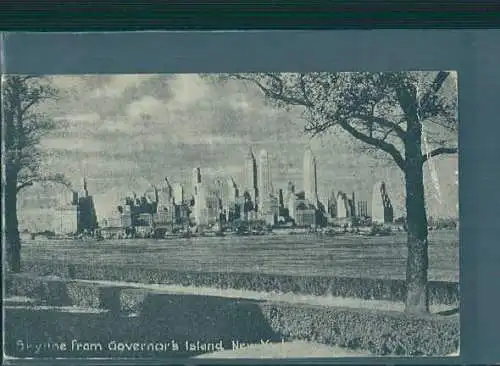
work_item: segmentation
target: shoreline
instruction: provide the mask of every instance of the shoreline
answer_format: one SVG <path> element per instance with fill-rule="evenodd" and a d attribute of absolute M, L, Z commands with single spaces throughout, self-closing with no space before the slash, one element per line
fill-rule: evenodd
<path fill-rule="evenodd" d="M 123 240 L 162 240 L 183 239 L 229 237 L 261 237 L 286 236 L 295 235 L 299 236 L 340 237 L 364 237 L 368 238 L 375 237 L 390 237 L 407 232 L 401 228 L 393 229 L 394 231 L 386 233 L 378 233 L 372 234 L 369 227 L 358 227 L 358 231 L 353 231 L 352 228 L 347 231 L 338 228 L 322 229 L 317 231 L 313 231 L 303 228 L 278 228 L 268 232 L 264 231 L 243 233 L 209 231 L 202 233 L 168 233 L 162 237 L 146 236 L 101 237 L 89 236 L 80 237 L 60 235 L 50 236 L 39 234 L 27 234 L 31 237 L 23 237 L 23 232 L 21 235 L 23 241 L 50 240 L 96 241 Z M 436 232 L 453 232 L 457 229 L 447 229 L 441 229 L 429 230 L 429 233 Z M 123 228 L 104 228 L 100 230 L 118 231 L 123 230 Z"/>

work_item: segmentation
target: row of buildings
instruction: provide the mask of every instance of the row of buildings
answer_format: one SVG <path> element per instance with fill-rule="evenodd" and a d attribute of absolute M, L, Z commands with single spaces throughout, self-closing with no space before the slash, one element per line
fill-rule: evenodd
<path fill-rule="evenodd" d="M 257 160 L 251 148 L 243 160 L 243 181 L 240 188 L 232 177 L 208 183 L 204 178 L 200 167 L 193 168 L 191 194 L 188 198 L 183 187 L 180 183 L 171 184 L 168 177 L 149 194 L 145 193 L 141 198 L 128 197 L 123 206 L 118 207 L 119 215 L 112 220 L 105 221 L 102 226 L 120 228 L 142 233 L 155 231 L 166 232 L 171 231 L 216 229 L 231 228 L 235 223 L 246 222 L 260 222 L 269 227 L 283 225 L 291 225 L 299 227 L 312 227 L 342 224 L 361 218 L 369 218 L 367 201 L 356 201 L 354 193 L 350 196 L 342 192 L 332 192 L 326 206 L 318 199 L 316 158 L 309 149 L 305 151 L 303 169 L 304 178 L 303 185 L 305 190 L 297 192 L 293 183 L 289 182 L 286 188 L 275 191 L 272 180 L 269 156 L 266 150 L 261 150 Z M 379 183 L 374 189 L 372 205 L 372 220 L 378 222 L 392 222 L 393 218 L 392 206 L 384 183 Z"/>
<path fill-rule="evenodd" d="M 193 168 L 191 195 L 187 195 L 182 184 L 170 182 L 168 178 L 139 197 L 135 195 L 126 198 L 117 208 L 115 214 L 103 219 L 98 225 L 92 196 L 88 194 L 86 180 L 84 179 L 84 192 L 80 196 L 74 191 L 72 204 L 61 210 L 61 222 L 66 223 L 59 228 L 62 233 L 74 233 L 93 232 L 98 228 L 133 235 L 141 235 L 162 234 L 167 232 L 201 230 L 211 229 L 216 231 L 231 228 L 242 222 L 259 222 L 268 227 L 278 226 L 315 227 L 344 224 L 361 219 L 369 219 L 373 222 L 387 223 L 393 221 L 393 209 L 384 183 L 380 182 L 374 187 L 370 216 L 368 212 L 368 201 L 356 200 L 355 194 L 348 195 L 343 192 L 332 192 L 325 205 L 319 200 L 317 182 L 317 161 L 311 150 L 307 149 L 304 154 L 303 169 L 303 191 L 296 191 L 294 183 L 290 181 L 286 188 L 275 190 L 272 181 L 270 159 L 266 150 L 261 150 L 257 160 L 251 148 L 243 159 L 243 180 L 240 188 L 232 177 L 208 183 L 204 178 L 200 167 Z"/>

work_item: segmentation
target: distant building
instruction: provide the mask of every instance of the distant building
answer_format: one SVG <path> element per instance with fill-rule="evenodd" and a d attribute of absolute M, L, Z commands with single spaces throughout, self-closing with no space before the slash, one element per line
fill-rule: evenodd
<path fill-rule="evenodd" d="M 337 198 L 334 191 L 332 191 L 330 196 L 328 199 L 327 207 L 327 211 L 328 213 L 331 218 L 335 218 L 338 216 L 337 211 Z"/>
<path fill-rule="evenodd" d="M 84 196 L 78 198 L 77 229 L 77 233 L 88 232 L 93 232 L 98 227 L 98 223 L 97 218 L 93 197 L 88 194 L 87 183 L 86 179 L 84 179 L 83 183 L 84 193 L 83 191 Z"/>
<path fill-rule="evenodd" d="M 201 226 L 208 225 L 209 221 L 209 211 L 207 207 L 207 194 L 205 186 L 201 182 L 197 186 L 197 193 L 195 197 L 195 201 L 194 210 L 195 214 L 194 216 L 196 225 Z"/>
<path fill-rule="evenodd" d="M 58 203 L 55 209 L 55 214 L 51 221 L 52 221 L 52 227 L 55 234 L 62 235 L 75 235 L 78 231 L 78 193 L 70 190 L 61 190 L 58 195 L 57 201 Z"/>
<path fill-rule="evenodd" d="M 148 213 L 142 213 L 138 215 L 137 220 L 136 226 L 138 227 L 143 226 L 148 227 L 152 227 L 153 223 L 153 215 Z"/>
<path fill-rule="evenodd" d="M 152 220 L 154 225 L 157 226 L 161 226 L 170 225 L 174 224 L 176 220 L 175 213 L 175 206 L 173 206 L 171 210 L 166 211 L 158 212 L 152 215 Z"/>
<path fill-rule="evenodd" d="M 174 201 L 176 205 L 179 205 L 183 203 L 185 198 L 184 193 L 184 187 L 182 186 L 183 185 L 178 183 L 173 186 Z"/>
<path fill-rule="evenodd" d="M 101 228 L 118 228 L 122 227 L 121 213 L 117 215 L 114 215 L 109 217 L 103 218 L 99 224 L 100 229 Z"/>
<path fill-rule="evenodd" d="M 317 208 L 318 202 L 317 176 L 316 165 L 316 160 L 310 149 L 306 149 L 304 156 L 303 175 L 304 173 L 304 189 L 305 197 L 306 201 L 312 205 Z"/>
<path fill-rule="evenodd" d="M 313 205 L 302 203 L 297 206 L 296 213 L 295 222 L 296 226 L 301 227 L 316 227 L 316 210 Z"/>
<path fill-rule="evenodd" d="M 278 218 L 280 214 L 279 199 L 276 197 L 269 195 L 266 197 L 262 197 L 262 201 L 260 207 L 261 208 L 260 213 L 260 217 L 264 219 L 268 224 L 273 225 L 277 224 Z"/>
<path fill-rule="evenodd" d="M 121 214 L 121 224 L 122 228 L 126 229 L 134 227 L 133 226 L 132 214 L 131 211 L 128 211 Z"/>
<path fill-rule="evenodd" d="M 197 167 L 193 169 L 192 182 L 192 192 L 195 197 L 196 197 L 198 188 L 198 185 L 202 182 L 201 177 L 201 171 L 200 167 Z"/>
<path fill-rule="evenodd" d="M 166 207 L 168 208 L 171 205 L 174 195 L 173 189 L 168 179 L 169 178 L 165 178 L 164 182 L 160 185 L 158 190 L 157 191 L 157 200 L 156 204 L 157 208 L 157 211 L 163 211 L 163 208 Z"/>
<path fill-rule="evenodd" d="M 279 205 L 280 209 L 283 209 L 285 206 L 284 202 L 284 198 L 283 189 L 279 189 L 278 194 Z"/>
<path fill-rule="evenodd" d="M 78 207 L 71 205 L 67 205 L 58 208 L 57 211 L 58 222 L 56 222 L 55 229 L 55 233 L 63 235 L 70 235 L 78 233 Z"/>
<path fill-rule="evenodd" d="M 240 200 L 238 197 L 233 204 L 231 204 L 223 209 L 223 212 L 225 216 L 225 221 L 229 223 L 230 223 L 241 218 L 241 208 L 242 204 L 240 204 Z"/>
<path fill-rule="evenodd" d="M 289 195 L 289 199 L 288 200 L 287 205 L 289 216 L 291 219 L 295 220 L 296 216 L 297 204 L 297 198 L 295 194 L 296 193 L 293 193 Z"/>
<path fill-rule="evenodd" d="M 250 148 L 245 158 L 244 163 L 244 182 L 243 189 L 249 193 L 251 201 L 256 204 L 258 197 L 257 172 L 256 160 L 251 148 Z"/>
<path fill-rule="evenodd" d="M 367 201 L 363 200 L 361 200 L 357 202 L 357 215 L 360 217 L 368 217 L 368 208 Z"/>
<path fill-rule="evenodd" d="M 372 201 L 372 215 L 371 215 L 373 223 L 392 223 L 394 219 L 394 212 L 392 204 L 388 194 L 386 186 L 384 182 L 377 182 L 373 188 Z"/>
<path fill-rule="evenodd" d="M 272 186 L 269 156 L 268 155 L 267 151 L 263 149 L 259 155 L 258 178 L 258 193 L 261 201 L 266 200 L 272 193 Z"/>
<path fill-rule="evenodd" d="M 222 211 L 224 212 L 226 217 L 226 221 L 231 221 L 229 218 L 229 213 L 236 210 L 236 202 L 239 196 L 239 191 L 237 185 L 232 177 L 226 181 L 224 187 L 223 185 L 223 190 L 221 200 Z M 235 215 L 231 215 L 232 218 Z"/>
<path fill-rule="evenodd" d="M 206 218 L 206 222 L 208 225 L 212 225 L 220 221 L 221 209 L 221 202 L 216 192 L 209 192 L 208 196 L 206 198 L 206 213 L 207 217 Z"/>
<path fill-rule="evenodd" d="M 201 170 L 200 168 L 195 168 L 193 171 L 193 181 L 194 203 L 193 212 L 194 210 L 194 220 L 196 225 L 201 226 L 205 226 L 209 224 L 211 212 L 207 206 L 207 200 L 209 193 L 207 189 L 202 181 Z"/>
<path fill-rule="evenodd" d="M 185 225 L 188 223 L 189 217 L 189 206 L 185 203 L 181 203 L 183 204 L 175 205 L 175 220 L 176 224 Z"/>
<path fill-rule="evenodd" d="M 350 210 L 349 205 L 350 207 L 348 196 L 344 193 L 339 191 L 336 198 L 337 214 L 337 218 L 342 219 L 350 217 Z"/>

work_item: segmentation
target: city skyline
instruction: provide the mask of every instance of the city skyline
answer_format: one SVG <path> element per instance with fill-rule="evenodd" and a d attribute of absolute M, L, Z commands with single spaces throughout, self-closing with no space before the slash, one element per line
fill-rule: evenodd
<path fill-rule="evenodd" d="M 89 190 L 96 200 L 98 215 L 108 215 L 121 199 L 133 192 L 142 193 L 168 176 L 172 184 L 183 184 L 185 196 L 190 195 L 190 171 L 198 165 L 207 179 L 232 177 L 242 190 L 242 163 L 250 145 L 257 154 L 264 148 L 268 153 L 274 190 L 285 189 L 290 180 L 302 191 L 304 150 L 309 147 L 317 158 L 317 183 L 320 199 L 324 202 L 332 190 L 350 192 L 355 191 L 360 199 L 370 200 L 372 187 L 378 181 L 385 181 L 397 216 L 404 208 L 404 193 L 403 178 L 397 167 L 376 155 L 359 154 L 359 145 L 343 133 L 336 133 L 313 139 L 303 133 L 304 124 L 298 112 L 278 110 L 267 105 L 258 91 L 232 83 L 226 86 L 215 86 L 194 75 L 138 75 L 60 76 L 52 78 L 63 94 L 56 106 L 47 107 L 48 114 L 62 123 L 62 127 L 42 139 L 42 146 L 48 157 L 45 164 L 46 170 L 65 173 L 76 190 L 80 190 L 82 178 L 86 176 Z M 456 216 L 458 197 L 454 174 L 458 166 L 457 156 L 442 156 L 425 166 L 426 188 L 429 214 L 435 216 Z M 46 196 L 54 195 L 61 187 L 43 189 L 34 186 L 21 193 L 20 218 L 22 222 L 51 210 L 50 206 L 42 209 Z"/>

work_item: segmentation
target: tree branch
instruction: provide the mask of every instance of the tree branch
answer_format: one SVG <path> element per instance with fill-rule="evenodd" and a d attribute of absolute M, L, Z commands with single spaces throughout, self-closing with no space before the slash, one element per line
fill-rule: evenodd
<path fill-rule="evenodd" d="M 20 116 L 24 116 L 27 111 L 32 107 L 40 102 L 45 99 L 49 99 L 49 97 L 43 97 L 45 98 L 39 97 L 41 98 L 33 98 L 25 105 L 23 107 L 20 112 Z"/>
<path fill-rule="evenodd" d="M 253 83 L 263 92 L 265 96 L 293 105 L 298 105 L 310 108 L 314 106 L 305 100 L 299 98 L 288 96 L 283 95 L 283 82 L 277 77 L 271 74 L 264 74 L 268 77 L 271 78 L 277 82 L 280 86 L 280 91 L 276 92 L 265 86 L 255 78 L 246 77 L 240 74 L 230 74 L 230 78 L 231 77 L 238 80 L 248 81 Z"/>
<path fill-rule="evenodd" d="M 350 134 L 357 139 L 368 144 L 376 147 L 390 154 L 398 166 L 403 170 L 405 166 L 405 162 L 403 158 L 400 153 L 394 145 L 385 141 L 369 136 L 359 131 L 353 127 L 345 120 L 339 121 L 339 125 Z"/>
<path fill-rule="evenodd" d="M 448 154 L 454 154 L 458 153 L 458 148 L 439 147 L 441 148 L 437 148 L 422 156 L 423 162 L 425 162 L 431 158 L 439 155 Z"/>
<path fill-rule="evenodd" d="M 449 75 L 449 72 L 441 71 L 436 75 L 436 76 L 430 88 L 424 95 L 421 100 L 420 105 L 420 110 L 425 111 L 427 107 L 432 95 L 438 92 Z"/>
<path fill-rule="evenodd" d="M 30 175 L 26 175 L 23 182 L 17 184 L 16 193 L 26 187 L 31 186 L 36 182 L 51 182 L 60 184 L 72 190 L 71 183 L 61 174 L 56 173 L 56 174 L 44 176 L 41 176 L 36 173 L 31 173 Z"/>
<path fill-rule="evenodd" d="M 34 184 L 33 180 L 28 180 L 17 184 L 16 190 L 16 194 L 17 193 L 22 190 L 22 189 L 26 187 L 31 186 Z"/>
<path fill-rule="evenodd" d="M 399 125 L 384 118 L 371 115 L 357 114 L 352 115 L 353 119 L 354 118 L 360 119 L 367 122 L 380 124 L 379 125 L 390 129 L 390 130 L 395 132 L 401 139 L 405 139 L 405 132 Z"/>

